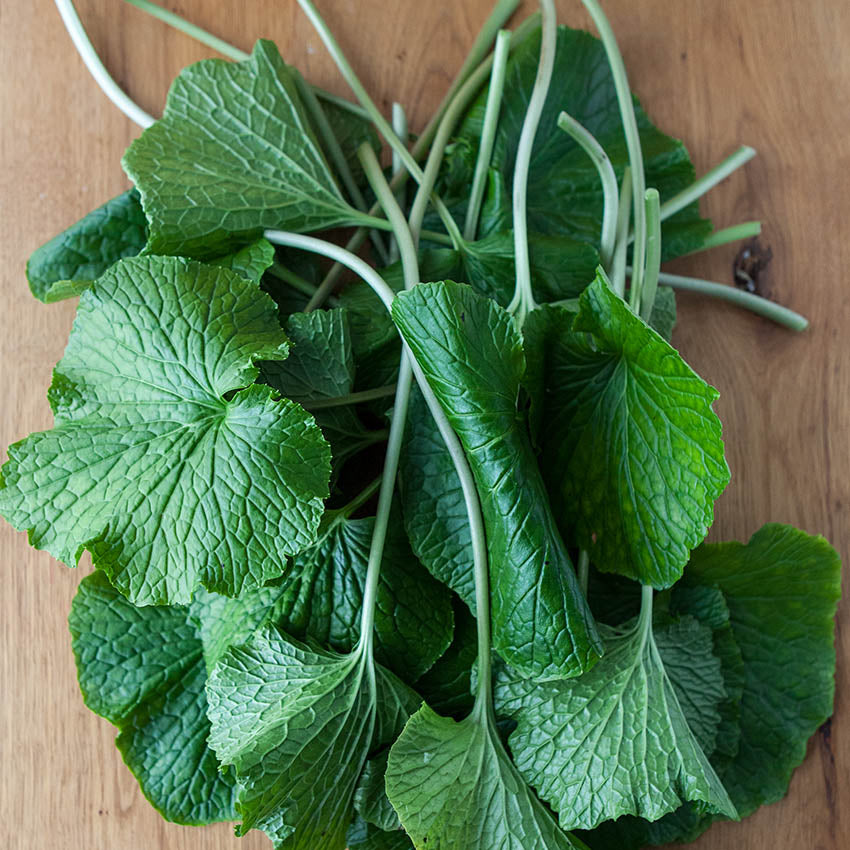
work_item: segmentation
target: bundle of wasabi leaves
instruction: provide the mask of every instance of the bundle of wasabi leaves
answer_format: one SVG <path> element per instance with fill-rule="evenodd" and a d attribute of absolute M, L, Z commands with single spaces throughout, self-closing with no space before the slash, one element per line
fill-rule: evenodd
<path fill-rule="evenodd" d="M 583 0 L 601 37 L 557 25 L 552 0 L 513 30 L 502 29 L 518 3 L 499 2 L 433 120 L 414 138 L 399 106 L 388 122 L 367 94 L 311 0 L 299 0 L 359 102 L 344 100 L 310 86 L 270 42 L 187 67 L 173 82 L 164 112 L 129 147 L 121 164 L 134 185 L 34 252 L 27 270 L 32 293 L 47 303 L 79 295 L 76 319 L 48 394 L 56 425 L 10 446 L 0 489 L 0 513 L 34 545 L 73 567 L 86 550 L 96 570 L 81 581 L 69 618 L 84 703 L 118 727 L 117 746 L 150 803 L 169 821 L 190 825 L 234 820 L 237 834 L 263 829 L 278 850 L 619 850 L 693 839 L 719 819 L 738 819 L 782 797 L 812 735 L 832 712 L 834 681 L 833 619 L 839 595 L 839 558 L 826 540 L 785 525 L 767 524 L 747 542 L 704 542 L 729 476 L 713 389 L 671 347 L 677 279 L 660 273 L 660 262 L 753 234 L 751 222 L 717 231 L 699 212 L 697 198 L 753 153 L 747 147 L 698 181 L 684 145 L 654 127 L 630 90 L 612 30 L 595 0 Z M 721 294 L 799 330 L 806 321 L 781 306 L 717 283 L 677 280 L 708 295 Z"/>

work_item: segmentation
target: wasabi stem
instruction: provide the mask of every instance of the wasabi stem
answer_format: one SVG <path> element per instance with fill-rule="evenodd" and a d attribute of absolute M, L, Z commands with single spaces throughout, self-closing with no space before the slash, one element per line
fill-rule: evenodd
<path fill-rule="evenodd" d="M 616 241 L 619 206 L 619 193 L 616 176 L 611 161 L 595 137 L 582 125 L 566 112 L 561 112 L 557 122 L 559 127 L 578 143 L 594 164 L 597 169 L 602 187 L 604 202 L 600 241 L 600 256 L 602 265 L 606 272 L 610 274 Z"/>
<path fill-rule="evenodd" d="M 732 242 L 753 238 L 761 234 L 762 228 L 761 221 L 750 221 L 731 226 L 714 232 L 707 238 L 700 247 L 681 256 L 689 256 L 696 253 L 725 245 Z"/>
<path fill-rule="evenodd" d="M 430 146 L 445 111 L 460 88 L 476 67 L 484 60 L 497 33 L 513 14 L 520 4 L 520 0 L 499 0 L 480 30 L 467 56 L 448 90 L 420 136 L 423 141 L 420 156 Z"/>
<path fill-rule="evenodd" d="M 533 146 L 552 76 L 557 42 L 557 22 L 554 0 L 540 0 L 542 19 L 540 54 L 536 78 L 523 124 L 517 148 L 513 184 L 513 220 L 516 285 L 514 296 L 508 307 L 508 311 L 515 315 L 521 327 L 527 315 L 537 307 L 532 290 L 527 224 L 527 199 L 528 177 Z"/>
<path fill-rule="evenodd" d="M 627 252 L 629 241 L 629 230 L 632 194 L 631 169 L 626 165 L 620 190 L 618 208 L 615 246 L 615 250 L 612 262 L 611 279 L 613 290 L 622 298 L 625 294 L 625 284 Z"/>
<path fill-rule="evenodd" d="M 597 0 L 582 0 L 597 28 L 607 55 L 617 95 L 627 145 L 632 185 L 632 195 L 635 241 L 633 262 L 635 271 L 632 281 L 630 305 L 635 312 L 642 292 L 645 261 L 646 239 L 646 225 L 644 201 L 646 189 L 644 166 L 640 140 L 634 109 L 634 104 L 623 60 L 612 29 Z"/>
<path fill-rule="evenodd" d="M 131 120 L 143 129 L 152 125 L 155 119 L 134 102 L 115 82 L 94 49 L 82 25 L 81 21 L 71 0 L 55 0 L 58 11 L 74 45 L 90 73 L 106 96 Z"/>
<path fill-rule="evenodd" d="M 323 147 L 342 181 L 348 195 L 355 208 L 368 215 L 368 205 L 356 182 L 337 138 L 312 88 L 308 85 L 299 71 L 293 68 L 293 74 L 299 95 L 317 131 Z M 370 234 L 370 238 L 380 260 L 384 264 L 388 263 L 388 253 L 379 233 L 373 230 Z"/>
<path fill-rule="evenodd" d="M 661 205 L 660 212 L 661 220 L 664 221 L 694 201 L 698 199 L 723 180 L 752 159 L 757 154 L 753 148 L 746 146 L 741 146 L 735 153 L 713 168 L 687 188 L 677 194 Z"/>
<path fill-rule="evenodd" d="M 661 261 L 661 243 L 660 198 L 657 189 L 649 188 L 645 194 L 645 207 L 647 223 L 647 242 L 646 263 L 643 292 L 640 301 L 640 315 L 648 324 L 651 316 L 657 290 Z"/>
<path fill-rule="evenodd" d="M 497 35 L 491 71 L 481 137 L 462 237 L 467 241 L 474 241 L 477 235 L 478 223 L 497 130 L 505 79 L 507 61 L 510 51 L 511 35 L 510 31 L 501 30 Z"/>
<path fill-rule="evenodd" d="M 733 286 L 696 278 L 661 272 L 659 276 L 659 283 L 681 291 L 687 291 L 727 301 L 773 321 L 789 329 L 799 332 L 805 330 L 809 325 L 809 321 L 803 316 L 788 308 L 782 306 L 763 297 L 740 290 Z"/>

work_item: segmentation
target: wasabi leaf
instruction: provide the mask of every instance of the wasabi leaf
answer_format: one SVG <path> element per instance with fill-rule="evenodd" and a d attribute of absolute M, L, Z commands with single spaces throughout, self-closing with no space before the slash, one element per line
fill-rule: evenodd
<path fill-rule="evenodd" d="M 569 540 L 587 550 L 594 564 L 603 571 L 615 572 L 659 588 L 668 587 L 680 577 L 692 548 L 702 541 L 713 519 L 713 504 L 729 481 L 719 421 L 711 406 L 718 394 L 692 371 L 673 348 L 631 311 L 612 290 L 601 272 L 580 298 L 579 312 L 573 319 L 564 313 L 562 334 L 553 333 L 545 353 L 545 408 L 541 415 L 542 466 L 555 499 L 560 520 Z"/>
<path fill-rule="evenodd" d="M 10 448 L 0 491 L 0 512 L 18 529 L 28 529 L 32 544 L 73 566 L 86 548 L 116 587 L 136 604 L 188 603 L 198 585 L 232 596 L 284 573 L 287 557 L 313 543 L 327 490 L 330 452 L 312 418 L 295 403 L 277 399 L 269 388 L 250 385 L 258 373 L 253 360 L 285 357 L 288 343 L 279 328 L 271 300 L 233 272 L 177 258 L 141 257 L 121 261 L 104 274 L 83 296 L 65 355 L 56 368 L 50 397 L 57 424 L 53 430 L 35 434 Z"/>
<path fill-rule="evenodd" d="M 462 488 L 451 457 L 420 392 L 414 388 L 409 408 L 404 446 L 400 461 L 399 484 L 405 528 L 413 550 L 432 575 L 456 592 L 474 614 L 475 608 L 475 592 L 472 565 L 472 546 L 467 513 Z"/>
<path fill-rule="evenodd" d="M 126 172 L 138 188 L 149 225 L 149 248 L 153 253 L 180 254 L 205 258 L 230 251 L 234 246 L 255 240 L 266 227 L 307 232 L 339 225 L 361 223 L 365 217 L 345 202 L 310 126 L 290 72 L 272 42 L 259 39 L 249 60 L 236 64 L 216 59 L 201 61 L 183 70 L 172 84 L 163 116 L 130 145 L 122 161 Z"/>
<path fill-rule="evenodd" d="M 494 649 L 514 667 L 535 678 L 562 678 L 578 674 L 591 667 L 602 650 L 593 619 L 580 592 L 568 554 L 555 524 L 524 423 L 517 410 L 517 398 L 525 367 L 521 339 L 509 314 L 489 299 L 476 294 L 468 286 L 447 282 L 423 284 L 398 296 L 393 304 L 393 318 L 416 356 L 465 448 L 479 491 L 486 529 L 490 564 Z"/>
<path fill-rule="evenodd" d="M 603 821 L 633 813 L 654 820 L 675 809 L 685 800 L 700 800 L 711 809 L 735 818 L 736 811 L 687 722 L 654 639 L 650 617 L 643 614 L 635 623 L 620 630 L 606 629 L 606 653 L 593 669 L 577 679 L 561 682 L 533 683 L 507 668 L 499 674 L 496 689 L 496 710 L 516 720 L 517 726 L 508 741 L 519 771 L 558 814 L 563 829 L 591 829 Z M 693 620 L 690 627 L 679 629 L 678 640 L 685 640 L 696 666 L 708 668 L 712 686 L 723 694 L 718 662 L 711 654 L 711 640 Z"/>
<path fill-rule="evenodd" d="M 243 820 L 237 831 L 240 835 L 255 827 L 265 830 L 279 850 L 344 850 L 347 830 L 353 816 L 353 802 L 357 781 L 370 750 L 386 742 L 379 739 L 391 733 L 397 734 L 405 718 L 395 707 L 380 723 L 375 716 L 383 712 L 384 694 L 401 686 L 391 674 L 373 666 L 367 652 L 339 655 L 299 643 L 271 627 L 257 634 L 244 646 L 231 648 L 217 665 L 207 683 L 211 728 L 210 743 L 222 764 L 233 768 L 239 783 L 236 807 Z"/>
<path fill-rule="evenodd" d="M 808 739 L 832 713 L 835 682 L 834 616 L 840 593 L 840 559 L 826 540 L 785 525 L 767 524 L 745 544 L 736 542 L 705 544 L 694 552 L 685 574 L 686 584 L 720 588 L 729 608 L 730 622 L 744 661 L 744 681 L 740 715 L 741 737 L 738 752 L 732 763 L 722 770 L 722 778 L 742 816 L 750 813 L 759 806 L 777 801 L 786 793 L 792 772 L 804 759 Z"/>
<path fill-rule="evenodd" d="M 201 638 L 187 608 L 171 607 L 135 607 L 110 585 L 104 573 L 97 571 L 81 581 L 68 618 L 80 685 L 86 706 L 120 728 L 116 743 L 150 803 L 168 820 L 185 824 L 203 824 L 235 818 L 233 782 L 221 772 L 215 756 L 205 743 L 210 730 L 204 686 L 206 675 Z"/>
<path fill-rule="evenodd" d="M 516 770 L 489 722 L 472 715 L 460 722 L 441 717 L 425 705 L 411 718 L 390 751 L 386 782 L 389 798 L 417 850 L 453 850 L 473 847 L 479 850 L 580 850 L 585 846 L 559 829 L 549 813 L 535 797 Z"/>
<path fill-rule="evenodd" d="M 530 232 L 568 236 L 598 247 L 603 205 L 602 191 L 596 169 L 585 153 L 571 138 L 557 128 L 558 116 L 563 109 L 592 132 L 605 150 L 620 180 L 628 157 L 618 102 L 609 64 L 601 41 L 588 33 L 561 26 L 558 31 L 553 77 L 558 83 L 550 88 L 535 139 L 528 182 L 528 224 Z M 506 197 L 510 197 L 512 175 L 520 133 L 537 72 L 540 49 L 540 33 L 534 33 L 515 50 L 509 60 L 492 164 L 504 178 Z M 694 183 L 695 173 L 684 145 L 656 129 L 636 102 L 636 114 L 648 185 L 658 188 L 662 201 Z M 488 91 L 485 86 L 462 123 L 456 143 L 447 156 L 440 193 L 458 215 L 465 210 L 476 159 Z M 700 217 L 697 204 L 692 204 L 663 223 L 662 246 L 665 260 L 700 248 L 711 231 L 711 223 Z"/>
<path fill-rule="evenodd" d="M 147 223 L 136 190 L 129 190 L 108 201 L 39 248 L 31 256 L 27 264 L 27 276 L 33 296 L 43 301 L 56 300 L 56 296 L 49 298 L 48 293 L 59 284 L 66 285 L 60 289 L 70 290 L 69 297 L 96 279 L 119 259 L 136 255 L 144 248 L 147 240 Z M 73 284 L 77 285 L 77 291 L 73 291 Z"/>

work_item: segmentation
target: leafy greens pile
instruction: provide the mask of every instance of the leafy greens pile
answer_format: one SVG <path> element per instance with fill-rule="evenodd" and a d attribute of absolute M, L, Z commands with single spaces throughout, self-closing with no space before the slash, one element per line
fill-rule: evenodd
<path fill-rule="evenodd" d="M 69 620 L 85 704 L 119 727 L 117 745 L 148 799 L 166 819 L 185 824 L 239 820 L 238 833 L 261 828 L 281 850 L 624 848 L 692 839 L 718 818 L 738 818 L 782 796 L 811 734 L 831 714 L 839 560 L 827 542 L 787 526 L 766 525 L 747 543 L 703 543 L 729 474 L 713 402 L 717 396 L 669 344 L 676 313 L 672 288 L 658 286 L 660 261 L 738 238 L 748 225 L 714 233 L 695 202 L 734 162 L 697 181 L 684 145 L 656 129 L 632 97 L 612 32 L 595 0 L 584 0 L 603 39 L 556 25 L 552 2 L 512 33 L 501 30 L 517 3 L 499 2 L 441 109 L 410 149 L 401 109 L 391 127 L 369 99 L 310 0 L 299 0 L 361 103 L 359 107 L 316 91 L 264 40 L 238 64 L 210 59 L 185 69 L 172 85 L 164 115 L 131 144 L 122 163 L 135 185 L 35 252 L 26 270 L 34 296 L 49 302 L 80 295 L 77 317 L 48 394 L 56 426 L 13 445 L 1 475 L 0 512 L 34 544 L 72 566 L 88 550 L 96 570 L 81 583 Z M 347 249 L 309 233 L 356 227 Z M 379 163 L 380 134 L 394 151 L 390 183 Z M 793 324 L 788 310 L 765 304 L 758 309 Z M 372 265 L 355 254 L 368 238 Z"/>

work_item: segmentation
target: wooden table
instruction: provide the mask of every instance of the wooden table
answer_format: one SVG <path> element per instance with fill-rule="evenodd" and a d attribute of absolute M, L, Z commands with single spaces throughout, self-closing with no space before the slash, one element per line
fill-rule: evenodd
<path fill-rule="evenodd" d="M 608 0 L 605 5 L 622 45 L 632 84 L 660 127 L 685 140 L 701 173 L 744 142 L 758 148 L 760 157 L 709 196 L 704 206 L 720 226 L 758 217 L 774 256 L 766 282 L 774 298 L 810 316 L 811 330 L 797 336 L 746 313 L 696 297 L 681 297 L 677 343 L 693 366 L 722 392 L 717 409 L 723 421 L 733 481 L 719 502 L 712 539 L 746 538 L 766 520 L 784 521 L 827 536 L 845 556 L 850 550 L 850 280 L 850 51 L 850 4 L 845 0 L 751 0 L 745 5 L 719 0 Z M 1 524 L 3 670 L 0 682 L 0 846 L 22 850 L 183 850 L 269 847 L 260 833 L 239 842 L 226 824 L 198 831 L 164 823 L 147 803 L 113 747 L 113 727 L 84 708 L 78 691 L 66 624 L 68 606 L 86 566 L 74 573 L 27 546 L 25 536 Z M 127 186 L 118 160 L 138 130 L 107 101 L 83 68 L 49 0 L 5 0 L 0 26 L 0 242 L 2 397 L 0 440 L 2 446 L 52 424 L 44 394 L 73 320 L 74 304 L 41 305 L 30 297 L 23 272 L 26 258 L 39 244 Z M 387 111 L 393 98 L 407 104 L 413 128 L 420 128 L 449 83 L 490 5 L 489 0 L 429 3 L 418 0 L 321 0 L 319 5 L 367 87 Z M 839 613 L 837 710 L 830 731 L 816 734 L 786 799 L 740 824 L 718 825 L 696 845 L 701 849 L 837 850 L 850 847 L 850 605 Z M 185 65 L 211 53 L 118 0 L 80 0 L 78 6 L 93 41 L 114 76 L 146 110 L 159 113 L 171 78 Z M 247 50 L 256 36 L 270 36 L 310 80 L 344 94 L 345 88 L 294 0 L 184 0 L 169 6 Z M 729 282 L 734 246 L 677 263 L 693 274 Z M 558 1 L 563 22 L 589 25 L 579 2 Z"/>

